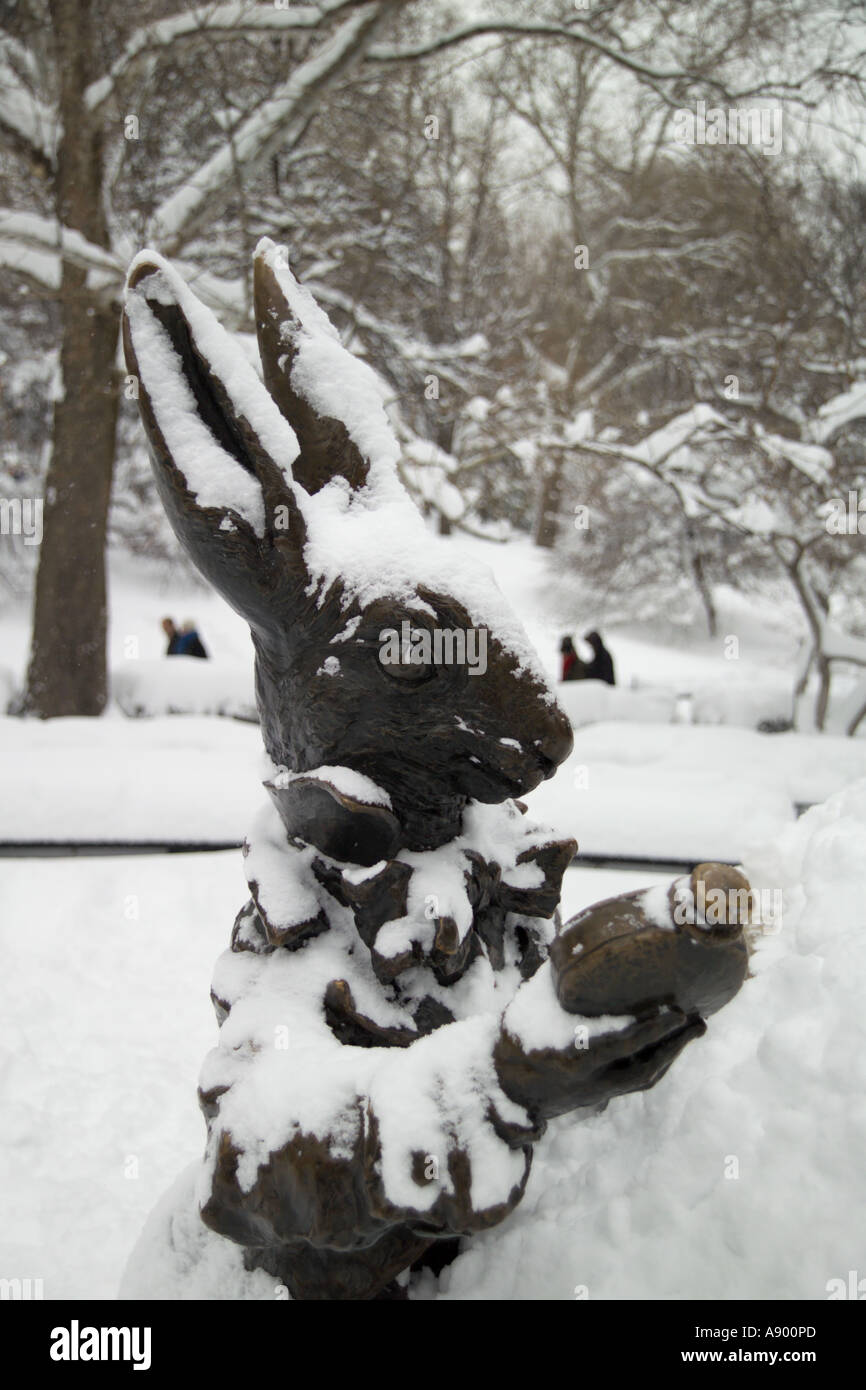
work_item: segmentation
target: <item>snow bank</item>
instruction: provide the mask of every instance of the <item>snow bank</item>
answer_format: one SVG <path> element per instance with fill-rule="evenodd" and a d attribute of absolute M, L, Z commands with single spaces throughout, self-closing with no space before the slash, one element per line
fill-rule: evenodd
<path fill-rule="evenodd" d="M 739 683 L 730 682 L 725 684 L 715 682 L 698 686 L 692 694 L 692 721 L 704 725 L 730 725 L 756 730 L 761 722 L 772 720 L 791 720 L 793 680 L 789 677 L 784 679 L 745 680 Z"/>
<path fill-rule="evenodd" d="M 525 1199 L 510 1223 L 473 1244 L 436 1286 L 431 1277 L 418 1291 L 418 1296 L 456 1298 L 571 1298 L 584 1285 L 590 1298 L 825 1299 L 828 1281 L 862 1265 L 866 1225 L 866 1182 L 862 1162 L 866 1122 L 866 1023 L 861 1005 L 866 987 L 866 939 L 861 928 L 866 880 L 866 782 L 859 782 L 807 816 L 747 864 L 755 887 L 785 887 L 783 931 L 760 941 L 752 962 L 753 975 L 736 999 L 711 1021 L 708 1036 L 689 1047 L 657 1089 L 613 1103 L 606 1113 L 579 1125 L 563 1118 L 540 1148 Z"/>
<path fill-rule="evenodd" d="M 225 945 L 233 913 L 246 894 L 241 854 L 235 850 L 222 853 L 84 859 L 0 860 L 0 1066 L 4 1141 L 0 1148 L 0 1261 L 3 1273 L 43 1276 L 45 1299 L 113 1299 L 132 1243 L 159 1195 L 184 1164 L 200 1157 L 205 1135 L 194 1094 L 201 1059 L 213 1040 L 214 1020 L 208 992 L 214 957 Z"/>
<path fill-rule="evenodd" d="M 672 689 L 637 690 L 618 686 L 611 686 L 601 681 L 585 680 L 563 683 L 557 687 L 557 697 L 575 729 L 598 722 L 617 720 L 639 723 L 671 723 L 674 717 L 676 698 Z"/>
<path fill-rule="evenodd" d="M 241 843 L 243 834 L 262 802 L 259 726 L 226 719 L 177 718 L 136 720 L 108 716 L 100 719 L 63 718 L 46 721 L 0 718 L 0 762 L 3 768 L 4 795 L 0 800 L 0 841 L 15 843 L 63 841 L 83 842 L 143 842 Z"/>
<path fill-rule="evenodd" d="M 866 772 L 866 741 L 792 734 L 766 735 L 735 728 L 608 722 L 577 730 L 574 753 L 553 778 L 527 796 L 533 819 L 554 827 L 558 836 L 575 836 L 583 853 L 632 857 L 739 860 L 754 841 L 777 834 L 796 817 L 796 807 L 821 801 Z M 0 841 L 141 841 L 241 842 L 262 803 L 262 780 L 272 771 L 261 757 L 258 727 L 235 719 L 181 717 L 26 720 L 0 718 L 0 745 L 5 795 L 0 801 Z M 205 688 L 191 687 L 183 699 L 207 698 L 208 662 L 176 659 L 163 663 L 173 682 L 164 691 L 155 675 L 152 691 L 141 681 L 148 705 L 156 714 L 162 696 L 176 708 L 175 667 L 203 668 L 186 674 Z M 149 661 L 125 664 L 146 671 Z"/>
<path fill-rule="evenodd" d="M 111 672 L 111 693 L 119 708 L 129 717 L 158 716 L 185 714 L 222 716 L 257 721 L 252 660 L 246 667 L 236 662 L 217 659 L 204 660 L 180 655 L 171 659 L 138 659 L 113 668 Z"/>
<path fill-rule="evenodd" d="M 704 725 L 728 725 L 756 730 L 761 721 L 791 719 L 793 678 L 766 673 L 758 676 L 753 672 L 739 681 L 716 678 L 710 681 L 688 680 L 682 685 L 675 684 L 672 671 L 667 684 L 660 683 L 610 686 L 600 681 L 577 681 L 557 684 L 557 697 L 575 729 L 594 723 L 613 721 L 644 724 L 682 722 Z"/>
<path fill-rule="evenodd" d="M 746 864 L 754 887 L 785 892 L 781 931 L 758 939 L 749 979 L 736 999 L 711 1021 L 707 1036 L 691 1045 L 656 1089 L 616 1100 L 601 1114 L 555 1121 L 539 1146 L 523 1203 L 504 1224 L 473 1240 L 437 1280 L 430 1272 L 414 1278 L 409 1296 L 424 1300 L 655 1299 L 826 1299 L 829 1281 L 861 1267 L 866 1233 L 866 1181 L 862 1161 L 866 1124 L 866 935 L 861 931 L 866 877 L 866 781 L 861 781 L 813 810 Z M 186 1176 L 165 1198 L 146 1226 L 125 1282 L 127 1296 L 263 1298 L 267 1284 L 243 1272 L 241 1251 L 197 1230 L 190 1179 Z"/>
<path fill-rule="evenodd" d="M 210 1231 L 200 1220 L 194 1194 L 200 1163 L 194 1162 L 186 1168 L 163 1196 L 148 1217 L 136 1247 L 136 1259 L 124 1273 L 119 1294 L 120 1299 L 186 1301 L 197 1300 L 220 1301 L 274 1301 L 276 1280 L 259 1271 L 247 1273 L 243 1268 L 238 1247 Z"/>
<path fill-rule="evenodd" d="M 655 858 L 740 860 L 756 841 L 773 837 L 795 818 L 798 807 L 822 801 L 858 777 L 866 777 L 866 742 L 825 735 L 765 734 L 729 727 L 619 723 L 598 723 L 576 731 L 574 752 L 554 777 L 526 797 L 532 815 L 555 827 L 557 834 L 575 836 L 583 854 Z"/>

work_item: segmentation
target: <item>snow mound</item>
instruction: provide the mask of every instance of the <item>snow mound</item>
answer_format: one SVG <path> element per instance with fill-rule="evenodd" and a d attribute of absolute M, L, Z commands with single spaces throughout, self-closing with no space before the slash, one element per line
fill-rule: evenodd
<path fill-rule="evenodd" d="M 789 679 L 769 680 L 762 681 L 746 680 L 725 685 L 715 682 L 697 687 L 693 694 L 692 713 L 693 723 L 707 725 L 728 725 L 756 729 L 763 721 L 790 720 L 792 709 L 791 683 Z"/>
<path fill-rule="evenodd" d="M 583 1125 L 560 1119 L 539 1148 L 526 1196 L 509 1224 L 474 1243 L 436 1286 L 429 1279 L 418 1295 L 456 1299 L 497 1298 L 588 1298 L 825 1299 L 828 1281 L 862 1265 L 866 1187 L 861 1157 L 866 1125 L 866 1025 L 861 1007 L 866 981 L 866 938 L 861 927 L 866 886 L 866 781 L 861 781 L 809 813 L 747 864 L 754 887 L 783 888 L 785 909 L 779 934 L 761 938 L 752 961 L 752 975 L 737 998 L 711 1021 L 707 1037 L 689 1047 L 657 1089 L 627 1097 Z"/>
<path fill-rule="evenodd" d="M 120 1300 L 218 1301 L 222 1300 L 273 1301 L 278 1287 L 274 1279 L 258 1271 L 248 1272 L 244 1269 L 241 1248 L 213 1233 L 200 1221 L 193 1194 L 199 1165 L 194 1163 L 188 1166 L 164 1195 L 148 1217 L 138 1243 L 135 1256 L 124 1273 L 119 1293 Z"/>
<path fill-rule="evenodd" d="M 602 681 L 585 680 L 563 683 L 557 687 L 557 698 L 574 728 L 610 720 L 644 723 L 671 723 L 674 717 L 676 700 L 673 690 L 633 690 L 625 687 L 611 686 Z"/>
<path fill-rule="evenodd" d="M 533 790 L 526 798 L 532 815 L 555 827 L 557 834 L 577 838 L 582 854 L 683 860 L 718 860 L 735 862 L 749 853 L 751 845 L 771 839 L 795 819 L 798 808 L 822 802 L 859 777 L 866 777 L 866 742 L 827 735 L 808 736 L 792 733 L 766 735 L 742 728 L 703 725 L 609 722 L 578 729 L 573 753 L 554 777 Z"/>
<path fill-rule="evenodd" d="M 707 1036 L 690 1046 L 655 1090 L 614 1101 L 604 1113 L 556 1120 L 537 1149 L 524 1202 L 503 1225 L 473 1239 L 438 1279 L 428 1272 L 413 1278 L 409 1296 L 420 1299 L 826 1299 L 830 1282 L 862 1266 L 866 1218 L 866 1178 L 861 1161 L 866 1130 L 866 935 L 862 927 L 866 879 L 866 784 L 863 779 L 811 811 L 746 864 L 754 888 L 784 891 L 781 929 L 758 939 L 751 974 L 738 997 L 711 1021 Z M 191 1178 L 187 1173 L 151 1217 L 130 1262 L 122 1291 L 125 1297 L 206 1297 L 244 1299 L 281 1296 L 276 1282 L 244 1273 L 240 1250 L 197 1229 Z"/>
<path fill-rule="evenodd" d="M 224 716 L 258 722 L 253 676 L 252 661 L 246 668 L 235 662 L 179 656 L 170 659 L 138 659 L 113 668 L 111 674 L 112 695 L 120 709 L 129 717 L 158 717 L 178 714 Z"/>

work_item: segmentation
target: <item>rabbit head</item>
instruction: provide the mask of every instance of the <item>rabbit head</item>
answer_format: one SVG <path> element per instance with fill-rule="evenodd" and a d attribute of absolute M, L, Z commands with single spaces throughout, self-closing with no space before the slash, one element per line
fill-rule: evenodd
<path fill-rule="evenodd" d="M 158 488 L 175 533 L 205 577 L 248 622 L 254 643 L 257 693 L 266 752 L 285 775 L 271 790 L 291 834 L 325 817 L 323 797 L 333 800 L 335 816 L 366 813 L 378 827 L 366 855 L 434 847 L 457 834 L 467 798 L 494 803 L 527 792 L 554 771 L 571 749 L 572 735 L 527 639 L 486 568 L 457 559 L 450 545 L 430 535 L 399 479 L 399 448 L 384 411 L 381 382 L 369 366 L 346 350 L 326 315 L 290 273 L 282 249 L 265 240 L 256 252 L 254 280 L 256 322 L 264 385 L 240 348 L 168 264 L 150 251 L 137 256 L 129 272 L 124 317 L 124 343 L 128 369 L 137 378 L 140 410 L 152 450 Z M 300 773 L 348 767 L 380 788 L 378 800 L 327 778 L 316 787 Z"/>

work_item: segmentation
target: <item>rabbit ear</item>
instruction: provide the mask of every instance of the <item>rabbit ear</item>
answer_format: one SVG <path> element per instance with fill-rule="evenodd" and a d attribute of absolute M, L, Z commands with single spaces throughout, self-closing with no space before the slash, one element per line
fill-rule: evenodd
<path fill-rule="evenodd" d="M 256 249 L 254 264 L 254 301 L 257 332 L 265 382 L 278 407 L 297 435 L 301 452 L 292 472 L 308 493 L 314 494 L 335 476 L 342 476 L 355 491 L 368 481 L 372 440 L 357 428 L 359 415 L 369 420 L 371 408 L 381 414 L 380 427 L 391 433 L 380 404 L 381 390 L 374 372 L 345 349 L 328 317 L 290 272 L 285 250 L 264 237 Z M 382 440 L 378 438 L 374 445 L 380 457 Z"/>
<path fill-rule="evenodd" d="M 165 261 L 153 253 L 141 253 L 129 270 L 122 331 L 127 368 L 138 379 L 139 407 L 151 447 L 160 495 L 176 535 L 206 578 L 254 625 L 268 626 L 276 619 L 280 593 L 305 582 L 301 556 L 305 532 L 289 468 L 297 452 L 297 441 L 239 348 Z"/>

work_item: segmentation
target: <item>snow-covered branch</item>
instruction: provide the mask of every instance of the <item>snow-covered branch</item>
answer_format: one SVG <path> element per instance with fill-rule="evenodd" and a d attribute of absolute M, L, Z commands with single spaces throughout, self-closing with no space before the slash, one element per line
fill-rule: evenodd
<path fill-rule="evenodd" d="M 54 219 L 31 213 L 22 213 L 0 207 L 0 243 L 27 246 L 38 252 L 47 252 L 56 256 L 59 261 L 66 261 L 87 270 L 107 272 L 109 277 L 121 282 L 124 270 L 123 264 L 113 253 L 88 241 L 80 232 L 63 227 Z"/>
<path fill-rule="evenodd" d="M 174 262 L 175 268 L 203 302 L 218 315 L 222 324 L 231 331 L 249 329 L 249 316 L 248 299 L 244 282 L 240 278 L 229 280 L 206 271 L 194 263 L 179 260 Z"/>
<path fill-rule="evenodd" d="M 55 111 L 39 99 L 20 73 L 32 68 L 32 55 L 9 36 L 0 38 L 0 133 L 25 150 L 31 160 L 48 169 L 53 166 L 58 132 L 58 120 Z"/>
<path fill-rule="evenodd" d="M 866 381 L 854 382 L 850 388 L 827 401 L 820 409 L 817 416 L 811 423 L 809 429 L 809 437 L 819 444 L 824 443 L 846 424 L 866 418 Z"/>
<path fill-rule="evenodd" d="M 728 252 L 735 253 L 743 248 L 746 239 L 740 234 L 732 233 L 722 237 L 703 237 L 675 246 L 648 246 L 629 248 L 613 248 L 602 253 L 590 266 L 590 273 L 597 272 L 613 262 L 634 262 L 645 261 L 656 262 L 692 259 L 723 267 L 729 260 Z"/>
<path fill-rule="evenodd" d="M 62 261 L 60 256 L 38 248 L 27 242 L 21 241 L 0 239 L 0 268 L 12 271 L 38 289 L 43 289 L 54 293 L 60 289 L 62 271 Z"/>
<path fill-rule="evenodd" d="M 728 431 L 730 423 L 709 405 L 700 403 L 676 417 L 637 444 L 629 446 L 603 440 L 593 440 L 587 437 L 572 438 L 540 437 L 539 448 L 549 450 L 578 450 L 585 453 L 633 464 L 652 473 L 670 486 L 671 479 L 662 473 L 663 466 L 691 446 L 704 443 Z"/>
<path fill-rule="evenodd" d="M 76 265 L 88 272 L 88 287 L 97 298 L 107 301 L 118 297 L 123 281 L 124 266 L 119 258 L 111 252 L 88 241 L 81 233 L 61 226 L 56 220 L 31 213 L 18 213 L 8 209 L 0 209 L 0 267 L 13 272 L 37 289 L 54 293 L 60 290 L 64 263 Z"/>
<path fill-rule="evenodd" d="M 112 65 L 110 71 L 87 87 L 85 99 L 90 110 L 95 111 L 112 95 L 120 81 L 142 62 L 188 41 L 206 35 L 211 38 L 258 37 L 317 29 L 342 10 L 356 7 L 362 0 L 336 0 L 318 5 L 291 4 L 282 6 L 252 3 L 248 0 L 228 0 L 228 3 L 201 5 L 143 26 L 133 32 L 123 51 Z"/>
<path fill-rule="evenodd" d="M 414 365 L 417 370 L 436 369 L 440 376 L 445 376 L 444 365 L 449 362 L 466 362 L 487 350 L 488 344 L 482 335 L 476 334 L 457 342 L 432 344 L 409 335 L 394 322 L 373 314 L 350 296 L 313 276 L 303 282 L 316 299 L 331 309 L 337 309 L 346 314 L 362 333 L 376 338 L 386 343 L 408 364 Z"/>
<path fill-rule="evenodd" d="M 496 18 L 462 25 L 446 33 L 413 45 L 372 47 L 366 54 L 366 61 L 387 64 L 412 61 L 441 52 L 454 46 L 482 37 L 521 37 L 562 40 L 589 48 L 608 58 L 614 63 L 653 83 L 680 82 L 687 74 L 681 69 L 661 69 L 642 62 L 626 52 L 611 45 L 589 30 L 579 25 L 566 25 L 542 21 L 516 21 Z M 704 78 L 705 86 L 720 86 Z"/>
<path fill-rule="evenodd" d="M 228 140 L 182 185 L 156 210 L 148 236 L 167 254 L 174 256 L 207 219 L 215 217 L 232 191 L 238 165 L 248 170 L 279 146 L 290 146 L 302 133 L 322 93 L 358 58 L 377 25 L 393 9 L 393 0 L 379 0 L 356 8 L 335 32 L 284 83 L 232 132 Z"/>

